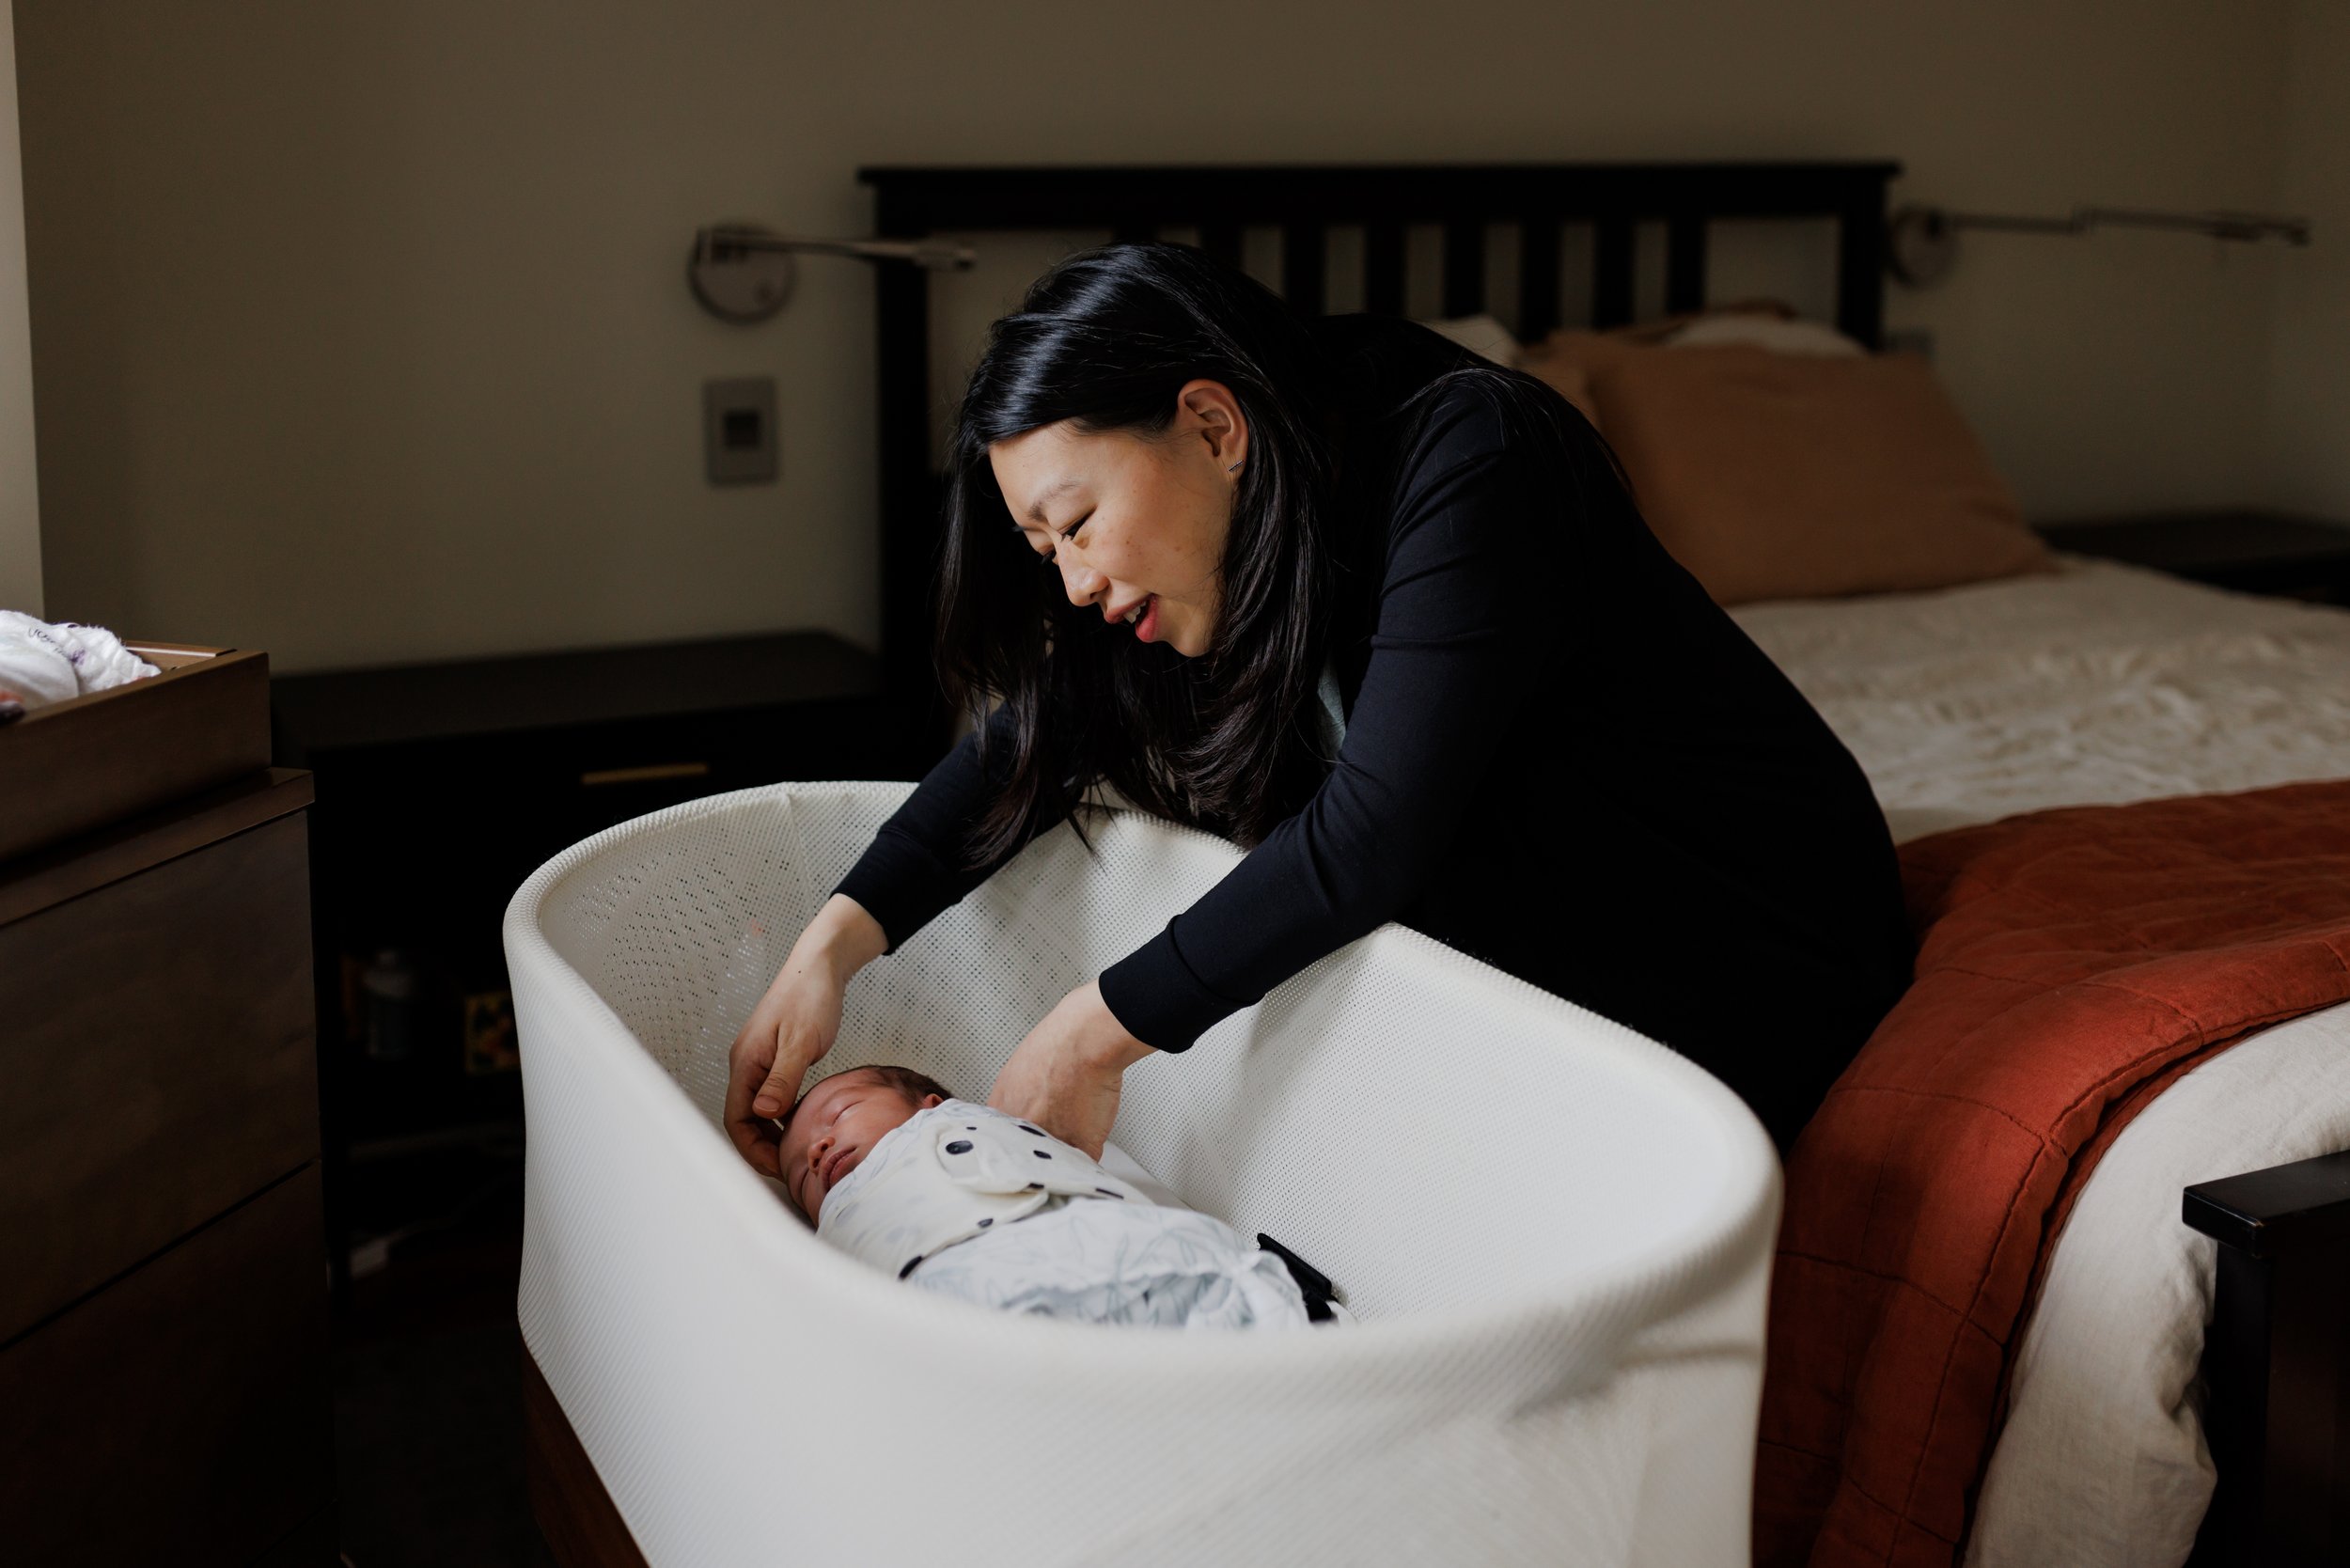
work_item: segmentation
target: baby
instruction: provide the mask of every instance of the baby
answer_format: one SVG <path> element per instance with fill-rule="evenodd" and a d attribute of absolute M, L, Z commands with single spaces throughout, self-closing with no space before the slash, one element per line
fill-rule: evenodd
<path fill-rule="evenodd" d="M 926 1290 L 1008 1310 L 1091 1322 L 1210 1328 L 1304 1325 L 1309 1318 L 1304 1295 L 1280 1257 L 1249 1246 L 1228 1226 L 1205 1214 L 1155 1202 L 1138 1185 L 1107 1171 L 1082 1152 L 1008 1114 L 954 1098 L 939 1083 L 907 1068 L 877 1064 L 832 1074 L 812 1086 L 783 1121 L 779 1167 L 791 1200 L 825 1241 Z"/>

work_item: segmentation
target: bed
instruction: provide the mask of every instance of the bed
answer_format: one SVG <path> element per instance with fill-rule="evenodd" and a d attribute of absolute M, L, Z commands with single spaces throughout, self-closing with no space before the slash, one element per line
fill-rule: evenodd
<path fill-rule="evenodd" d="M 2243 790 L 2350 774 L 2350 612 L 2209 589 L 2136 568 L 2070 559 L 2060 572 L 1929 593 L 1750 606 L 1732 613 L 1823 713 L 1864 765 L 1898 839 L 2045 808 Z M 2180 1221 L 2180 1189 L 2216 1176 L 2350 1149 L 2350 1010 L 2336 1008 L 2270 1029 L 2192 1071 L 2130 1124 L 2094 1171 L 2060 1239 L 2017 1353 L 2008 1417 L 1982 1482 L 1965 1560 L 1981 1566 L 2179 1562 L 2195 1542 L 2215 1482 L 2201 1383 L 2204 1331 L 2217 1296 L 2217 1246 Z"/>
<path fill-rule="evenodd" d="M 2350 1441 L 2338 1442 L 2345 1331 L 2339 1232 L 2350 1181 L 2321 1156 L 2350 1146 L 2350 1097 L 2331 1086 L 2349 1027 L 2338 1010 L 2268 1031 L 2185 1076 L 2127 1129 L 2098 1168 L 2053 1250 L 2045 1294 L 2020 1338 L 2009 1417 L 1982 1481 L 1966 1561 L 2176 1561 L 2201 1529 L 2197 1562 L 2324 1560 Z M 1934 593 L 1749 605 L 1738 617 L 1855 749 L 1902 839 L 2021 811 L 2350 775 L 2350 615 L 2202 590 L 2127 569 L 2068 563 L 2060 572 Z M 1866 345 L 1881 337 L 1882 220 L 1890 163 L 1363 168 L 869 169 L 881 234 L 1175 233 L 1236 260 L 1277 232 L 1279 287 L 1302 310 L 1321 309 L 1342 227 L 1360 254 L 1362 306 L 1402 311 L 1419 227 L 1434 231 L 1447 317 L 1497 307 L 1528 340 L 1576 313 L 1604 327 L 1634 317 L 1638 259 L 1660 239 L 1665 307 L 1692 308 L 1706 298 L 1708 224 L 1730 217 L 1826 220 L 1833 241 L 1835 325 Z M 924 602 L 938 508 L 930 457 L 942 387 L 930 280 L 904 268 L 877 273 L 884 660 L 899 699 L 918 710 L 929 691 Z M 611 1445 L 613 1395 L 586 1381 L 556 1387 L 542 1422 L 549 1449 L 586 1437 L 585 1494 L 647 1484 Z M 1571 311 L 1559 280 L 1563 225 L 1590 235 L 1589 311 Z M 525 1316 L 574 1289 L 543 1271 L 525 1278 Z M 1514 298 L 1487 298 L 1497 246 L 1515 266 Z M 525 1005 L 525 1073 L 535 1027 Z"/>

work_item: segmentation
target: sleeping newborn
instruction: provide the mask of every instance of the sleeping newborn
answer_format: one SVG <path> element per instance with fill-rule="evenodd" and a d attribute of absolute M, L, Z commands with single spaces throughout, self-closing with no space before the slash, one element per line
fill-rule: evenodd
<path fill-rule="evenodd" d="M 793 1203 L 829 1244 L 927 1290 L 1012 1311 L 1090 1322 L 1209 1328 L 1303 1325 L 1309 1321 L 1302 1293 L 1279 1257 L 1249 1246 L 1230 1227 L 1205 1214 L 1153 1202 L 1138 1186 L 1106 1171 L 1082 1152 L 1006 1113 L 953 1098 L 936 1082 L 909 1069 L 886 1065 L 851 1069 L 818 1081 L 783 1120 L 781 1176 Z"/>

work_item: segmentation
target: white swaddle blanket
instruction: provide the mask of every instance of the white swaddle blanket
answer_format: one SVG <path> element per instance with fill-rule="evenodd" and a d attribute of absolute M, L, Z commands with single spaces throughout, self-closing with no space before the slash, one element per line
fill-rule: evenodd
<path fill-rule="evenodd" d="M 1213 1215 L 1153 1202 L 1140 1186 L 1105 1170 L 1082 1152 L 1004 1112 L 955 1099 L 920 1111 L 886 1135 L 823 1201 L 818 1230 L 821 1239 L 921 1288 L 1003 1309 L 1101 1323 L 1149 1324 L 1205 1328 L 1308 1324 L 1303 1296 L 1280 1259 L 1251 1246 Z"/>
<path fill-rule="evenodd" d="M 159 673 L 156 667 L 133 652 L 112 632 L 70 622 L 52 624 L 22 612 L 0 610 L 0 691 L 11 692 L 27 709 L 62 701 Z"/>

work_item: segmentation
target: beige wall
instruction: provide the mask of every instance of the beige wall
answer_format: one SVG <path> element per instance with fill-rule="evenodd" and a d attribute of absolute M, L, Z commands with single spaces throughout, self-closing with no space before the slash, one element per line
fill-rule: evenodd
<path fill-rule="evenodd" d="M 2315 220 L 2314 243 L 2280 256 L 2277 307 L 2273 323 L 2264 456 L 2270 496 L 2282 507 L 2350 522 L 2350 7 L 2340 0 L 2296 0 L 2292 16 L 2291 76 L 2286 98 L 2287 142 L 2280 188 L 2280 205 Z"/>
<path fill-rule="evenodd" d="M 28 322 L 13 34 L 8 3 L 0 0 L 0 607 L 41 613 L 44 605 L 33 416 L 33 387 Z"/>
<path fill-rule="evenodd" d="M 875 623 L 870 278 L 851 263 L 810 261 L 788 313 L 747 332 L 702 316 L 682 287 L 682 256 L 697 223 L 742 215 L 822 234 L 864 226 L 858 163 L 1894 156 L 1910 165 L 1903 194 L 1968 206 L 2057 212 L 2080 199 L 2189 207 L 2263 204 L 2280 166 L 2286 0 L 2006 0 L 1593 3 L 1219 0 L 1186 8 L 1065 3 L 802 5 L 730 0 L 628 7 L 567 0 L 415 0 L 400 5 L 18 0 L 51 608 L 155 635 L 265 645 L 290 668 L 815 625 L 870 639 Z M 1893 300 L 1893 322 L 1935 329 L 1948 381 L 2037 515 L 2237 499 L 2255 486 L 2274 255 L 2120 232 L 2086 241 L 1982 238 L 1945 286 Z M 779 378 L 784 476 L 776 487 L 713 491 L 699 477 L 697 384 L 708 376 L 763 372 Z"/>

